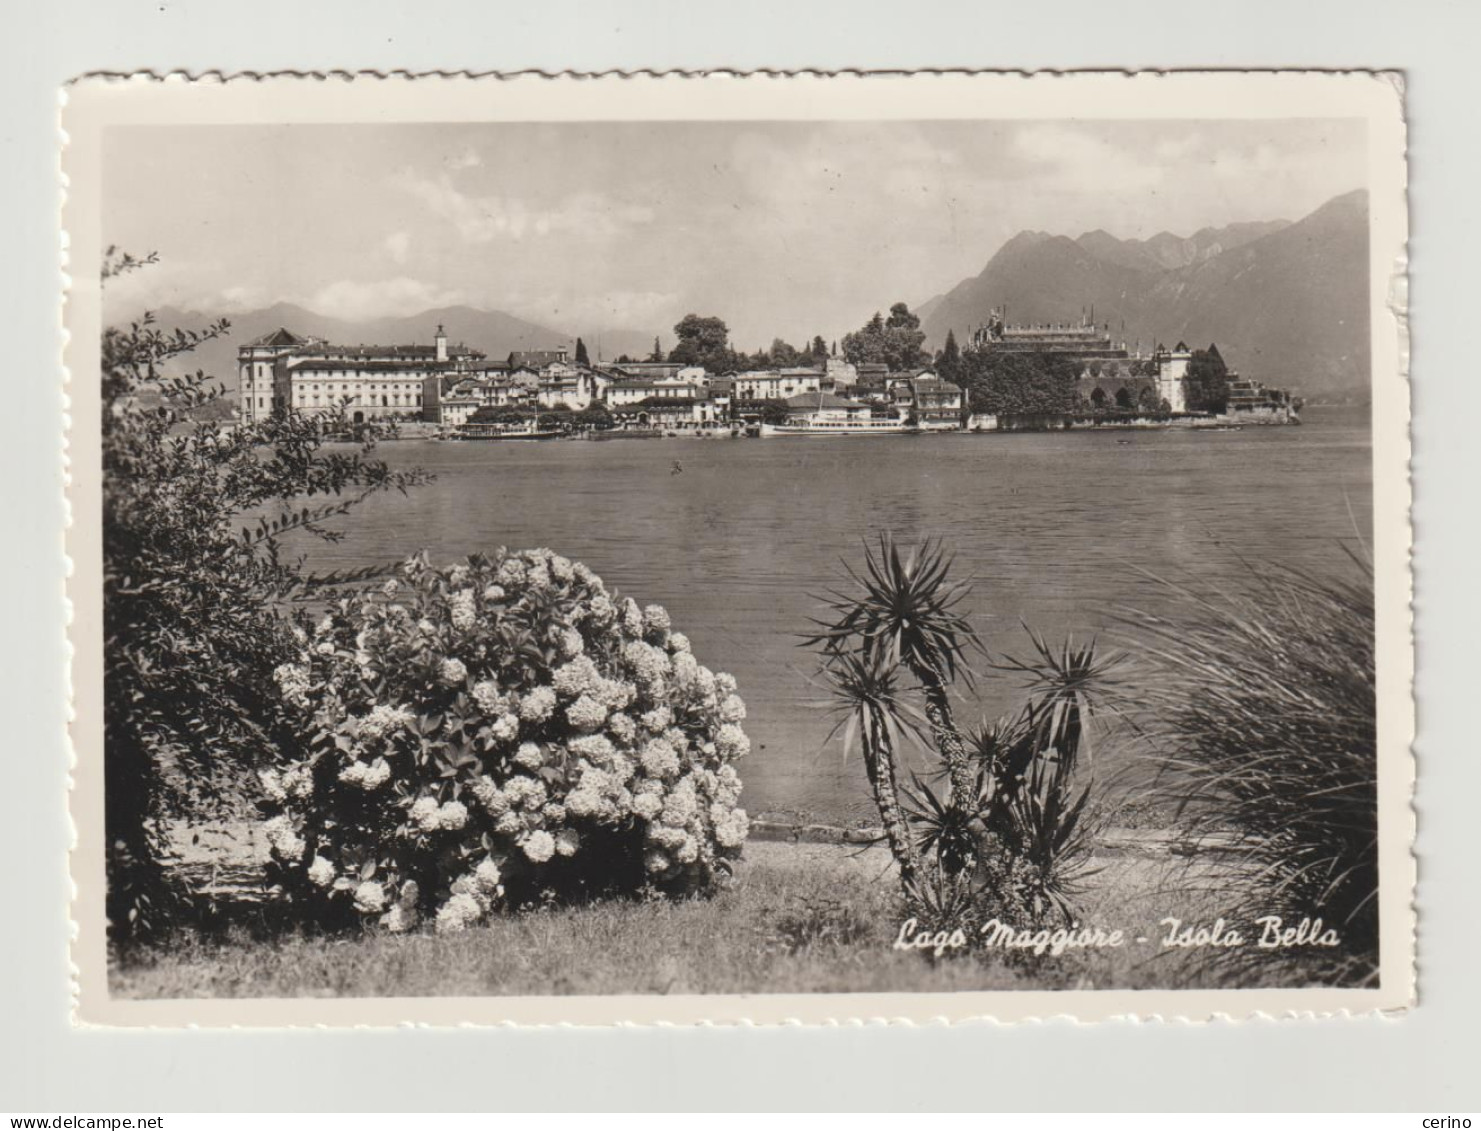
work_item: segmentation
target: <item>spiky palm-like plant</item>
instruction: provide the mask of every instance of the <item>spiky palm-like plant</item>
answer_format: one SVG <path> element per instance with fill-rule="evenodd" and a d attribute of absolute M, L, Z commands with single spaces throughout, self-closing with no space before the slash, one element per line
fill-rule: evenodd
<path fill-rule="evenodd" d="M 821 648 L 826 656 L 836 656 L 857 649 L 872 660 L 891 666 L 903 663 L 922 688 L 932 738 L 946 766 L 951 781 L 951 804 L 960 811 L 971 807 L 976 785 L 972 764 L 954 720 L 949 690 L 960 674 L 970 685 L 971 674 L 963 662 L 969 648 L 981 647 L 975 630 L 958 608 L 970 589 L 970 580 L 951 581 L 952 560 L 939 541 L 928 541 L 904 556 L 890 534 L 881 534 L 877 549 L 866 546 L 863 573 L 844 567 L 854 586 L 852 592 L 830 591 L 823 599 L 832 616 L 814 621 L 818 628 L 805 642 Z"/>
<path fill-rule="evenodd" d="M 920 872 L 920 854 L 909 829 L 901 803 L 896 762 L 897 739 L 914 729 L 910 707 L 899 697 L 894 667 L 878 657 L 857 652 L 835 654 L 824 671 L 833 688 L 832 710 L 842 715 L 828 737 L 843 736 L 845 757 L 857 742 L 861 749 L 866 773 L 889 845 L 908 891 Z"/>

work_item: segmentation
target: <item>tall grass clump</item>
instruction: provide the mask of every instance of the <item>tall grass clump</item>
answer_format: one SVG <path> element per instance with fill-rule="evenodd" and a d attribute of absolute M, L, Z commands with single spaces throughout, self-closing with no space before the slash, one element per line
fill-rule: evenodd
<path fill-rule="evenodd" d="M 1349 576 L 1313 573 L 1287 567 L 1253 567 L 1244 587 L 1212 599 L 1179 587 L 1176 610 L 1165 616 L 1136 615 L 1132 630 L 1153 670 L 1141 691 L 1161 756 L 1160 791 L 1178 807 L 1191 832 L 1233 834 L 1237 862 L 1227 886 L 1228 914 L 1248 923 L 1278 915 L 1287 927 L 1318 918 L 1338 933 L 1339 945 L 1288 952 L 1316 982 L 1366 983 L 1376 979 L 1379 957 L 1375 692 L 1374 594 L 1371 566 L 1354 556 Z M 1262 957 L 1248 946 L 1237 954 Z"/>

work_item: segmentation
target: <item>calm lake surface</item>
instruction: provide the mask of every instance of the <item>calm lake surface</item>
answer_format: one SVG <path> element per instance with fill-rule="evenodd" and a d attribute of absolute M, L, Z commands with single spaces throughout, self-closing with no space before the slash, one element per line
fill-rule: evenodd
<path fill-rule="evenodd" d="M 1024 656 L 1031 648 L 1020 619 L 1052 640 L 1107 630 L 1116 607 L 1165 609 L 1169 594 L 1137 569 L 1213 588 L 1240 580 L 1251 560 L 1344 568 L 1344 544 L 1368 540 L 1371 523 L 1371 450 L 1367 409 L 1309 409 L 1304 427 L 1251 427 L 1231 433 L 1129 432 L 938 436 L 515 443 L 397 442 L 379 449 L 390 463 L 435 471 L 438 481 L 409 495 L 374 498 L 360 510 L 343 543 L 311 549 L 315 565 L 357 566 L 427 549 L 438 563 L 493 548 L 546 546 L 586 563 L 625 595 L 666 606 L 704 664 L 738 677 L 754 751 L 740 766 L 748 810 L 851 819 L 871 811 L 857 753 L 844 764 L 810 654 L 796 644 L 818 604 L 810 597 L 836 582 L 841 561 L 860 562 L 863 539 L 888 531 L 906 544 L 939 535 L 956 554 L 958 575 L 974 577 L 971 614 L 990 651 Z M 989 676 L 962 720 L 1007 711 L 1018 692 L 1004 677 Z"/>

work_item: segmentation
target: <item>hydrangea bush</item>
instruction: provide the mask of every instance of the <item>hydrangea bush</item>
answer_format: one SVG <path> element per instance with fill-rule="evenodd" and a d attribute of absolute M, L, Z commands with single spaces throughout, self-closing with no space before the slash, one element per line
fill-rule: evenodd
<path fill-rule="evenodd" d="M 709 892 L 738 855 L 749 830 L 734 763 L 750 749 L 734 679 L 701 666 L 663 608 L 616 597 L 587 567 L 545 550 L 500 552 L 445 569 L 432 568 L 425 555 L 408 560 L 377 594 L 337 601 L 314 627 L 300 630 L 303 655 L 275 672 L 285 703 L 303 720 L 304 757 L 263 773 L 265 837 L 272 855 L 271 878 L 311 919 L 405 930 L 430 919 L 440 931 L 467 928 L 498 909 L 544 898 L 638 891 L 649 885 L 672 895 Z"/>

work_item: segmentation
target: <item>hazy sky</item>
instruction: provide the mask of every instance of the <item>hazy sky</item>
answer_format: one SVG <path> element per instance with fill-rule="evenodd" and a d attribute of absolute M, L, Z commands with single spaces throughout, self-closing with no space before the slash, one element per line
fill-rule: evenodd
<path fill-rule="evenodd" d="M 797 343 L 819 332 L 832 339 L 898 299 L 916 305 L 980 270 L 1005 240 L 1024 228 L 1074 236 L 1100 227 L 1123 239 L 1259 219 L 1297 219 L 1328 199 L 1365 184 L 1364 131 L 1359 121 L 1058 123 L 704 123 L 115 128 L 106 141 L 104 239 L 134 253 L 158 251 L 162 264 L 109 285 L 110 314 L 169 304 L 225 314 L 288 300 L 343 319 L 409 314 L 458 303 L 501 310 L 588 338 L 604 327 L 664 333 L 688 311 L 725 317 L 736 344 L 752 350 L 779 335 Z"/>

